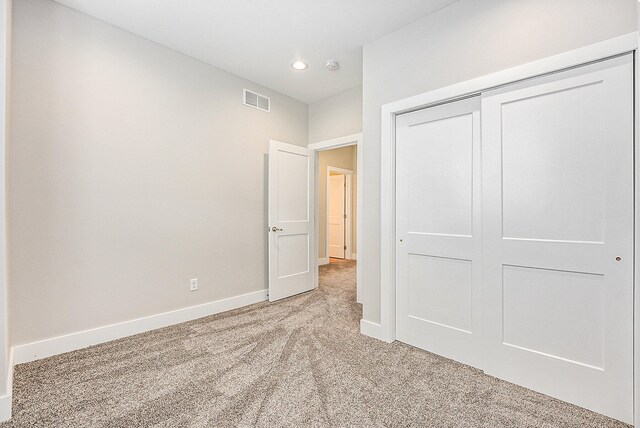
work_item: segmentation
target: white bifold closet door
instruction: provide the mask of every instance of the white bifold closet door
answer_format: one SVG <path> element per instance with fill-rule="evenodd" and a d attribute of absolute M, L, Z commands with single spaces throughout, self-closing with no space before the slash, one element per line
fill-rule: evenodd
<path fill-rule="evenodd" d="M 396 123 L 396 323 L 398 340 L 483 369 L 486 373 L 629 423 L 633 422 L 633 241 L 634 222 L 633 56 L 626 55 L 501 87 L 472 98 L 397 116 Z"/>
<path fill-rule="evenodd" d="M 399 116 L 396 123 L 396 152 L 397 298 L 397 339 L 473 366 L 479 366 L 479 299 L 481 243 L 480 238 L 480 180 L 480 98 L 476 97 Z"/>
<path fill-rule="evenodd" d="M 631 54 L 504 88 L 482 95 L 483 140 L 483 259 L 483 327 L 486 333 L 484 369 L 487 373 L 630 423 L 633 415 L 633 225 L 634 206 L 633 185 L 633 67 Z"/>

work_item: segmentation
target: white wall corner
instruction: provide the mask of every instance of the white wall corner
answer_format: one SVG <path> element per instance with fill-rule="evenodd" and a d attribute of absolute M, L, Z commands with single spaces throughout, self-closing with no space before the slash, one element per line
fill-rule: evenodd
<path fill-rule="evenodd" d="M 13 347 L 13 363 L 18 364 L 33 361 L 55 355 L 80 349 L 133 335 L 201 318 L 235 309 L 267 300 L 268 289 L 258 291 L 181 309 L 119 323 L 42 340 Z"/>
<path fill-rule="evenodd" d="M 318 261 L 318 265 L 324 265 L 329 264 L 329 258 L 327 257 L 325 258 L 319 258 Z"/>

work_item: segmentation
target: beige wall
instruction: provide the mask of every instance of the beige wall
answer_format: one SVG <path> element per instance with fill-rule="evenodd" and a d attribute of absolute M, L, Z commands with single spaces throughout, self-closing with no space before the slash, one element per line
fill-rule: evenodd
<path fill-rule="evenodd" d="M 314 143 L 355 134 L 362 132 L 362 87 L 360 86 L 336 95 L 309 105 L 309 143 Z"/>
<path fill-rule="evenodd" d="M 47 0 L 19 0 L 14 6 L 13 137 L 10 153 L 10 225 L 11 323 L 14 346 L 29 342 L 266 289 L 265 162 L 269 138 L 305 146 L 308 142 L 308 110 L 306 105 Z M 272 112 L 267 113 L 241 105 L 242 87 L 271 96 Z M 189 292 L 189 278 L 199 277 L 199 291 Z"/>
<path fill-rule="evenodd" d="M 570 50 L 628 33 L 636 30 L 636 0 L 462 0 L 454 4 L 365 46 L 363 52 L 363 107 L 364 159 L 361 177 L 364 181 L 363 242 L 367 253 L 360 252 L 359 261 L 363 274 L 363 317 L 368 321 L 379 322 L 380 318 L 380 126 L 380 109 L 383 104 Z"/>
<path fill-rule="evenodd" d="M 323 151 L 319 151 L 318 162 L 318 256 L 321 259 L 328 257 L 326 250 L 327 212 L 327 206 L 326 202 L 327 196 L 327 167 L 330 166 L 352 170 L 353 172 L 351 197 L 353 210 L 352 211 L 352 253 L 357 254 L 356 236 L 357 224 L 357 150 L 355 145 L 341 148 Z"/>

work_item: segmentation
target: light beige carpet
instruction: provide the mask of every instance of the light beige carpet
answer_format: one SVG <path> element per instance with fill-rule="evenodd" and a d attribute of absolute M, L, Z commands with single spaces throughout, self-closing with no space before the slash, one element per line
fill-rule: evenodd
<path fill-rule="evenodd" d="M 147 333 L 16 367 L 14 387 L 14 420 L 3 427 L 292 427 L 601 427 L 621 427 L 625 425 L 591 412 L 485 375 L 477 370 L 400 343 L 386 344 L 359 334 L 360 305 L 355 304 L 355 266 L 353 261 L 321 266 L 320 289 L 273 304 L 262 303 L 227 313 Z"/>

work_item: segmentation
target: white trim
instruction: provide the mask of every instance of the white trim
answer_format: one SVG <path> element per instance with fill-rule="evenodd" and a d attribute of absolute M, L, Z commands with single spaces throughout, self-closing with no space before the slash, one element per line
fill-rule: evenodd
<path fill-rule="evenodd" d="M 401 113 L 477 94 L 507 84 L 554 72 L 636 50 L 638 46 L 638 32 L 633 32 L 622 36 L 498 72 L 383 105 L 381 115 L 381 251 L 380 322 L 383 340 L 393 342 L 396 336 L 395 321 L 395 213 L 395 116 Z M 640 328 L 635 328 L 636 344 L 640 339 Z M 640 243 L 640 236 L 637 236 L 636 246 Z"/>
<path fill-rule="evenodd" d="M 11 416 L 12 378 L 13 366 L 10 348 L 9 332 L 8 275 L 7 277 L 8 268 L 7 208 L 7 148 L 9 140 L 9 117 L 10 69 L 11 62 L 12 0 L 1 0 L 0 5 L 0 22 L 2 22 L 2 30 L 0 34 L 0 151 L 0 269 L 0 371 L 0 394 L 5 394 L 0 397 L 0 420 L 8 420 Z"/>
<path fill-rule="evenodd" d="M 308 148 L 317 151 L 332 149 L 354 145 L 359 144 L 360 141 L 362 141 L 362 133 L 360 133 L 324 141 L 313 143 L 308 145 Z"/>
<path fill-rule="evenodd" d="M 361 334 L 383 341 L 385 341 L 385 333 L 381 325 L 367 320 L 361 319 L 360 322 L 360 328 Z"/>
<path fill-rule="evenodd" d="M 362 248 L 363 186 L 363 174 L 364 168 L 363 145 L 363 134 L 359 133 L 330 140 L 309 144 L 308 148 L 313 149 L 316 155 L 315 160 L 316 171 L 318 171 L 318 159 L 317 152 L 319 151 L 349 146 L 356 145 L 357 149 L 357 169 L 356 173 L 357 205 L 356 220 L 357 224 L 356 231 L 356 235 L 357 250 L 362 254 Z M 362 257 L 356 266 L 356 298 L 358 303 L 362 303 L 363 293 L 362 274 L 363 268 Z M 319 266 L 315 266 L 315 283 L 317 287 L 318 281 L 317 274 Z M 317 174 L 316 173 L 315 186 L 316 195 L 317 194 L 318 184 Z M 316 243 L 315 248 L 315 258 L 317 259 L 318 246 Z M 318 235 L 318 224 L 316 220 L 315 231 L 317 237 Z M 316 211 L 316 219 L 319 215 Z"/>
<path fill-rule="evenodd" d="M 353 224 L 352 212 L 353 212 L 352 189 L 352 178 L 354 174 L 352 170 L 331 166 L 327 166 L 326 177 L 325 212 L 325 254 L 329 259 L 329 190 L 330 184 L 329 179 L 331 172 L 337 173 L 345 176 L 346 183 L 345 190 L 345 209 L 347 216 L 345 220 L 345 240 L 344 245 L 346 248 L 344 252 L 345 259 L 348 259 L 352 251 L 352 243 L 353 239 L 352 234 Z"/>
<path fill-rule="evenodd" d="M 12 394 L 7 394 L 0 397 L 0 422 L 2 422 L 10 420 L 12 416 Z"/>
<path fill-rule="evenodd" d="M 267 297 L 268 289 L 255 292 L 163 313 L 65 335 L 13 347 L 15 364 L 20 364 L 110 341 L 180 323 L 235 309 L 260 302 L 265 301 Z"/>
<path fill-rule="evenodd" d="M 13 387 L 14 365 L 14 352 L 12 348 L 9 352 L 8 365 L 7 375 L 6 392 L 4 396 L 0 396 L 0 422 L 6 421 L 12 418 L 12 393 Z"/>
<path fill-rule="evenodd" d="M 8 371 L 8 373 L 6 391 L 8 395 L 11 395 L 13 388 L 13 380 L 15 362 L 14 361 L 14 350 L 12 347 L 9 352 Z"/>
<path fill-rule="evenodd" d="M 636 49 L 638 45 L 638 32 L 633 32 L 625 35 L 549 57 L 469 80 L 389 103 L 382 106 L 382 118 L 388 118 L 389 113 L 398 114 L 411 110 L 419 109 L 434 103 L 439 103 L 453 99 L 472 95 L 519 81 L 600 60 L 609 57 L 630 52 Z"/>
<path fill-rule="evenodd" d="M 640 426 L 640 56 L 636 50 L 635 59 L 635 137 L 634 146 L 635 162 L 634 166 L 635 184 L 635 200 L 634 206 L 635 210 L 634 227 L 634 335 L 634 426 Z M 640 18 L 640 3 L 639 1 L 637 17 Z M 640 46 L 640 39 L 637 38 L 638 46 Z"/>
<path fill-rule="evenodd" d="M 323 258 L 319 258 L 318 261 L 318 265 L 324 265 L 329 264 L 329 258 L 327 257 Z"/>
<path fill-rule="evenodd" d="M 352 253 L 350 259 L 353 260 L 357 260 L 357 253 Z"/>

